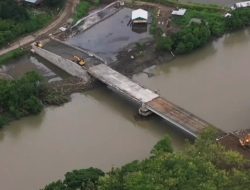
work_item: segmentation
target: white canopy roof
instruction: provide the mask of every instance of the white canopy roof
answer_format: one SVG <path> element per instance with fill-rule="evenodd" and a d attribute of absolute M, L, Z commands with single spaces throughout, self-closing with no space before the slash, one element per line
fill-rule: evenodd
<path fill-rule="evenodd" d="M 182 16 L 186 13 L 186 9 L 180 9 L 178 10 L 173 10 L 171 14 L 173 15 Z"/>
<path fill-rule="evenodd" d="M 245 1 L 247 2 L 241 2 L 235 3 L 235 6 L 238 8 L 242 8 L 249 7 L 250 5 L 250 1 Z"/>
<path fill-rule="evenodd" d="M 141 18 L 147 20 L 148 18 L 148 12 L 142 9 L 139 9 L 132 11 L 132 20 L 134 20 L 138 18 Z"/>
<path fill-rule="evenodd" d="M 37 3 L 41 3 L 39 2 L 43 0 L 23 0 L 26 2 L 32 3 L 36 4 Z"/>

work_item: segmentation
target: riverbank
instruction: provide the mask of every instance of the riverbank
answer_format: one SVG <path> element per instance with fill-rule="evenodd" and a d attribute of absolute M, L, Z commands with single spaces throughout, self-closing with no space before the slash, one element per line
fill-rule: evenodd
<path fill-rule="evenodd" d="M 69 78 L 59 81 L 55 81 L 49 83 L 41 77 L 41 76 L 34 72 L 29 72 L 19 79 L 13 80 L 8 80 L 0 79 L 1 98 L 0 99 L 0 128 L 12 121 L 31 115 L 35 115 L 39 113 L 43 110 L 44 106 L 49 106 L 54 105 L 58 106 L 70 101 L 71 99 L 70 97 L 72 93 L 82 92 L 92 87 L 92 83 L 87 83 L 81 79 L 74 77 Z"/>
<path fill-rule="evenodd" d="M 80 189 L 89 189 L 109 190 L 154 189 L 164 190 L 165 189 L 178 189 L 176 190 L 191 189 L 196 190 L 207 187 L 212 187 L 215 189 L 247 189 L 250 181 L 250 176 L 248 175 L 250 167 L 250 161 L 245 159 L 239 154 L 235 152 L 228 151 L 214 141 L 215 133 L 211 131 L 207 131 L 193 144 L 186 145 L 186 149 L 180 152 L 173 152 L 170 138 L 166 137 L 158 142 L 151 151 L 151 156 L 141 161 L 136 160 L 125 165 L 120 168 L 112 168 L 109 172 L 105 173 L 99 169 L 93 168 L 74 170 L 65 174 L 64 180 L 58 180 L 47 185 L 42 190 L 59 189 L 64 189 L 69 188 L 73 190 Z M 238 178 L 240 175 L 241 183 L 239 183 Z M 201 173 L 203 173 L 203 178 L 199 177 Z M 218 174 L 220 177 L 218 180 Z"/>
<path fill-rule="evenodd" d="M 17 49 L 10 52 L 1 56 L 0 59 L 0 65 L 1 65 L 5 64 L 11 60 L 16 59 L 20 57 L 21 57 L 27 53 L 27 51 L 23 49 L 19 48 L 21 49 Z"/>

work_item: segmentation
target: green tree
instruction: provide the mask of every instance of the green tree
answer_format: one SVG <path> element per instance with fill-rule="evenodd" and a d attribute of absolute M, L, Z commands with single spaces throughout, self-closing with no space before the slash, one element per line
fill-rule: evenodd
<path fill-rule="evenodd" d="M 99 169 L 93 168 L 89 168 L 87 169 L 74 170 L 71 172 L 69 172 L 65 174 L 65 179 L 63 182 L 67 187 L 74 190 L 75 189 L 79 189 L 83 190 L 87 189 L 92 188 L 91 190 L 93 190 L 97 189 L 97 184 L 100 176 L 104 176 L 104 172 Z"/>
<path fill-rule="evenodd" d="M 47 6 L 52 7 L 58 7 L 62 5 L 65 1 L 66 0 L 45 0 L 44 2 Z"/>
<path fill-rule="evenodd" d="M 161 37 L 157 39 L 157 50 L 166 51 L 170 51 L 172 48 L 173 43 L 170 37 Z"/>

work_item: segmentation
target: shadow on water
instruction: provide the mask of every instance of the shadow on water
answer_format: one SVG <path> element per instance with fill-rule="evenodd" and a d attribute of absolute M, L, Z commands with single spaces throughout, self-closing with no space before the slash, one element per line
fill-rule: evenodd
<path fill-rule="evenodd" d="M 22 131 L 27 130 L 38 130 L 40 127 L 43 121 L 44 115 L 45 117 L 45 112 L 43 111 L 37 115 L 25 117 L 18 120 L 12 122 L 0 129 L 0 141 L 3 141 L 5 136 L 7 135 L 10 137 L 14 139 L 18 139 L 18 137 L 22 135 Z"/>
<path fill-rule="evenodd" d="M 173 126 L 158 116 L 154 114 L 151 115 L 147 117 L 139 116 L 138 111 L 139 106 L 130 100 L 126 97 L 115 92 L 111 90 L 104 85 L 100 85 L 97 89 L 92 90 L 86 93 L 85 92 L 86 96 L 90 96 L 99 103 L 100 103 L 110 108 L 115 111 L 118 115 L 124 118 L 134 124 L 135 127 L 139 127 L 149 131 L 153 134 L 163 133 L 167 134 L 172 138 L 173 142 L 174 145 L 176 149 L 182 149 L 182 144 L 184 139 L 190 139 L 191 141 L 191 137 L 184 133 L 180 130 L 174 126 Z M 177 142 L 181 140 L 181 143 Z"/>
<path fill-rule="evenodd" d="M 250 28 L 246 29 L 245 30 L 232 33 L 231 33 L 224 35 L 223 40 L 222 38 L 223 42 L 223 45 L 230 46 L 235 46 L 237 45 L 241 46 L 243 44 L 249 43 L 249 39 L 248 41 L 250 34 Z"/>

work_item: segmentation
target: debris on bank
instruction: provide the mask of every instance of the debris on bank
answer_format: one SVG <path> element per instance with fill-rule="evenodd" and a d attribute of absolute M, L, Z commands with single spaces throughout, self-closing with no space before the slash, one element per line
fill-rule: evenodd
<path fill-rule="evenodd" d="M 217 139 L 217 143 L 218 142 L 222 145 L 228 150 L 236 151 L 237 152 L 244 156 L 245 158 L 250 159 L 250 141 L 249 143 L 247 142 L 243 143 L 241 142 L 247 138 L 250 134 L 250 129 L 244 129 L 246 130 L 241 130 L 235 131 L 231 133 L 229 133 Z"/>
<path fill-rule="evenodd" d="M 72 77 L 58 81 L 56 81 L 49 83 L 45 83 L 44 86 L 42 97 L 41 99 L 45 105 L 61 105 L 71 100 L 70 95 L 73 93 L 79 93 L 89 89 L 92 87 L 92 81 L 87 82 L 82 79 L 75 77 Z"/>

